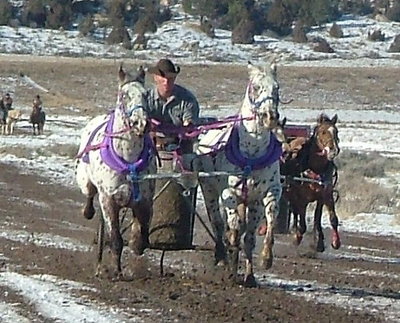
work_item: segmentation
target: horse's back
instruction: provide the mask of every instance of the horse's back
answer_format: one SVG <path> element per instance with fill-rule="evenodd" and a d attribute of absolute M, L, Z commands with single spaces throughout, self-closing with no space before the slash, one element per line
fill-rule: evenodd
<path fill-rule="evenodd" d="M 197 148 L 197 154 L 209 154 L 225 146 L 229 138 L 232 128 L 233 127 L 227 127 L 222 129 L 216 129 L 210 130 L 200 138 Z"/>
<path fill-rule="evenodd" d="M 22 114 L 21 110 L 17 109 L 13 109 L 15 110 L 10 110 L 8 113 L 8 118 L 10 119 L 17 120 L 17 119 L 21 118 Z"/>
<path fill-rule="evenodd" d="M 43 110 L 39 111 L 33 110 L 30 116 L 30 123 L 35 124 L 44 124 L 46 119 L 46 115 L 44 111 Z"/>

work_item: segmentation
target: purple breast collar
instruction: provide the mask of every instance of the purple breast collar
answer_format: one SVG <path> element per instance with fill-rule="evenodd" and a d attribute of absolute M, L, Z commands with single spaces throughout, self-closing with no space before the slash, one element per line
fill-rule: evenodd
<path fill-rule="evenodd" d="M 257 158 L 248 158 L 243 155 L 240 150 L 240 140 L 239 135 L 238 128 L 236 125 L 233 129 L 225 147 L 225 152 L 226 156 L 230 163 L 239 167 L 247 173 L 251 172 L 253 170 L 259 170 L 265 168 L 269 166 L 275 162 L 281 157 L 282 153 L 282 146 L 273 133 L 271 133 L 270 142 L 266 151 L 265 154 Z"/>
<path fill-rule="evenodd" d="M 121 174 L 125 174 L 132 173 L 132 171 L 139 173 L 147 168 L 150 160 L 153 155 L 155 149 L 152 141 L 149 134 L 144 135 L 144 145 L 142 150 L 137 160 L 132 163 L 127 161 L 116 153 L 114 146 L 113 139 L 111 136 L 105 136 L 103 140 L 103 144 L 100 149 L 100 153 L 103 161 L 112 169 Z M 113 133 L 113 126 L 115 114 L 116 113 L 112 113 L 105 129 L 105 133 Z"/>

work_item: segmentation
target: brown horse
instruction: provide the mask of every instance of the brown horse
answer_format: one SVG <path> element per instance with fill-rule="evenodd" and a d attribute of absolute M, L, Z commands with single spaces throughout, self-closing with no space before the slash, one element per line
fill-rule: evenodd
<path fill-rule="evenodd" d="M 43 130 L 45 122 L 46 117 L 45 116 L 45 112 L 43 111 L 41 106 L 34 105 L 30 117 L 30 123 L 32 123 L 33 133 L 35 135 L 39 134 L 37 135 L 43 134 Z"/>
<path fill-rule="evenodd" d="M 331 244 L 334 249 L 338 249 L 341 244 L 338 232 L 338 219 L 335 209 L 334 187 L 336 180 L 336 168 L 333 161 L 340 151 L 338 144 L 339 140 L 338 135 L 338 130 L 336 126 L 337 118 L 337 114 L 331 119 L 322 113 L 317 120 L 318 123 L 314 130 L 313 134 L 309 139 L 305 138 L 297 138 L 290 142 L 291 153 L 288 157 L 287 162 L 282 165 L 281 169 L 283 174 L 287 175 L 284 195 L 290 206 L 290 209 L 294 216 L 293 228 L 295 232 L 295 240 L 298 245 L 301 241 L 306 230 L 306 210 L 309 203 L 317 201 L 314 216 L 314 239 L 316 251 L 321 252 L 325 251 L 324 238 L 321 223 L 322 209 L 324 205 L 328 209 L 330 221 L 332 228 L 332 237 Z M 305 178 L 301 181 L 299 177 Z"/>

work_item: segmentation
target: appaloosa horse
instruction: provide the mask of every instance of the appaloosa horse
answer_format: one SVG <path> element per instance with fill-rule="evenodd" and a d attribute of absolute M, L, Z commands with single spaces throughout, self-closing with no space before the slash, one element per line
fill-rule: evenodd
<path fill-rule="evenodd" d="M 146 112 L 146 92 L 143 86 L 145 73 L 141 67 L 136 77 L 129 76 L 121 66 L 119 72 L 119 92 L 116 108 L 110 114 L 96 117 L 83 129 L 77 161 L 76 176 L 77 181 L 83 193 L 88 198 L 82 214 L 88 219 L 94 218 L 95 210 L 93 204 L 94 197 L 97 193 L 102 214 L 100 224 L 98 264 L 96 274 L 100 274 L 104 241 L 102 235 L 104 221 L 109 235 L 110 246 L 117 278 L 122 275 L 121 266 L 121 255 L 123 247 L 123 240 L 121 236 L 119 214 L 120 209 L 124 207 L 130 208 L 134 216 L 130 242 L 132 248 L 136 254 L 140 255 L 148 245 L 148 229 L 152 214 L 154 187 L 154 180 L 138 181 L 138 175 L 156 172 L 153 143 L 148 133 L 149 124 Z"/>
<path fill-rule="evenodd" d="M 45 122 L 46 116 L 44 111 L 43 111 L 41 106 L 38 106 L 34 105 L 30 116 L 30 123 L 32 124 L 33 134 L 35 135 L 39 135 L 43 134 L 43 130 Z"/>
<path fill-rule="evenodd" d="M 295 240 L 298 245 L 301 241 L 306 230 L 306 210 L 309 203 L 317 201 L 314 216 L 314 241 L 316 251 L 321 252 L 325 250 L 323 233 L 321 223 L 322 209 L 324 205 L 327 208 L 332 228 L 332 239 L 331 244 L 334 249 L 338 249 L 341 244 L 338 232 L 338 218 L 336 214 L 335 207 L 334 189 L 336 168 L 333 161 L 340 151 L 339 146 L 338 130 L 336 126 L 337 118 L 337 114 L 331 119 L 324 114 L 318 116 L 317 124 L 310 139 L 300 137 L 293 140 L 290 144 L 290 148 L 292 155 L 288 157 L 288 162 L 280 166 L 286 175 L 301 176 L 304 180 L 293 180 L 288 176 L 284 191 L 284 195 L 288 201 L 294 217 L 293 222 L 293 228 L 295 232 Z"/>
<path fill-rule="evenodd" d="M 282 153 L 281 143 L 276 139 L 271 130 L 276 126 L 278 119 L 279 87 L 276 78 L 276 65 L 272 63 L 263 70 L 249 63 L 249 81 L 244 100 L 234 125 L 226 129 L 209 131 L 200 141 L 197 150 L 200 167 L 203 171 L 224 171 L 236 173 L 226 177 L 212 177 L 199 179 L 206 206 L 216 238 L 216 246 L 215 253 L 216 263 L 224 263 L 228 258 L 234 278 L 237 274 L 238 256 L 241 237 L 245 232 L 244 241 L 244 248 L 246 263 L 244 286 L 252 287 L 257 284 L 253 272 L 253 251 L 255 247 L 255 231 L 261 219 L 265 217 L 268 224 L 268 229 L 265 235 L 264 246 L 260 256 L 262 265 L 267 269 L 272 266 L 273 258 L 273 232 L 274 222 L 278 212 L 278 204 L 281 194 L 279 159 Z M 246 205 L 247 212 L 238 212 L 238 205 Z M 220 215 L 220 202 L 226 216 Z M 246 213 L 245 218 L 239 215 Z M 226 252 L 228 248 L 228 257 Z"/>

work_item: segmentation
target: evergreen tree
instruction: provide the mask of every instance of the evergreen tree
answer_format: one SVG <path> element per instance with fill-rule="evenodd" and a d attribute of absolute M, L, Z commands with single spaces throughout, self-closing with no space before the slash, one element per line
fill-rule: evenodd
<path fill-rule="evenodd" d="M 25 4 L 22 14 L 22 20 L 23 24 L 30 26 L 32 23 L 37 27 L 44 27 L 46 22 L 47 15 L 46 8 L 46 0 L 31 0 L 26 3 Z"/>
<path fill-rule="evenodd" d="M 12 9 L 12 5 L 10 4 L 8 0 L 0 0 L 0 25 L 8 25 L 8 24 L 12 18 L 13 11 Z"/>
<path fill-rule="evenodd" d="M 73 18 L 72 9 L 72 5 L 71 1 L 67 0 L 53 0 L 49 2 L 50 9 L 47 16 L 46 22 L 46 26 L 51 29 L 57 29 L 61 27 L 68 28 L 71 23 Z"/>

